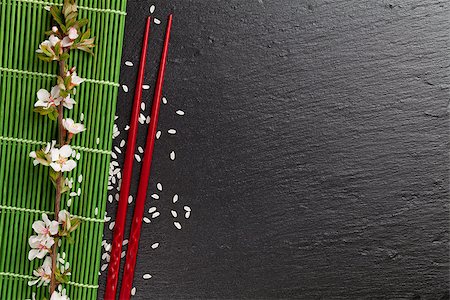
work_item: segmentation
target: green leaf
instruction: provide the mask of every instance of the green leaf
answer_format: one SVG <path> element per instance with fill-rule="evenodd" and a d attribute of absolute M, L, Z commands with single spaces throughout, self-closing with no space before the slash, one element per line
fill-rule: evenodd
<path fill-rule="evenodd" d="M 64 79 L 60 76 L 57 76 L 57 84 L 60 85 L 66 85 L 64 83 Z"/>
<path fill-rule="evenodd" d="M 64 54 L 61 54 L 59 58 L 61 61 L 65 61 L 69 59 L 70 57 L 71 56 L 67 53 L 62 53 Z"/>
<path fill-rule="evenodd" d="M 60 96 L 64 98 L 66 98 L 70 93 L 66 90 L 60 90 Z"/>
<path fill-rule="evenodd" d="M 48 115 L 48 116 L 51 120 L 56 121 L 58 117 L 58 115 L 59 115 L 57 110 L 55 107 Z"/>
<path fill-rule="evenodd" d="M 67 275 L 63 275 L 58 271 L 59 272 L 55 272 L 55 278 L 57 282 L 62 283 L 67 283 L 68 281 L 68 277 Z"/>
<path fill-rule="evenodd" d="M 55 46 L 54 45 L 56 55 L 58 55 L 61 51 L 61 43 L 58 42 Z"/>
<path fill-rule="evenodd" d="M 34 108 L 34 112 L 38 112 L 39 114 L 48 116 L 51 120 L 57 120 L 58 114 L 58 113 L 57 109 L 53 106 L 47 109 L 42 107 L 38 107 Z"/>
<path fill-rule="evenodd" d="M 89 48 L 85 46 L 80 46 L 76 48 L 82 51 L 86 52 L 92 55 L 93 56 L 94 56 L 94 52 Z"/>
<path fill-rule="evenodd" d="M 64 26 L 64 17 L 60 10 L 57 6 L 53 5 L 55 6 L 51 6 L 50 11 L 54 19 L 61 27 L 62 29 Z"/>
<path fill-rule="evenodd" d="M 69 235 L 71 234 L 67 234 L 66 237 L 67 240 L 69 244 L 74 244 L 74 239 Z"/>
<path fill-rule="evenodd" d="M 81 36 L 81 41 L 85 41 L 84 40 L 89 38 L 91 33 L 90 30 L 90 28 L 88 28 Z"/>
<path fill-rule="evenodd" d="M 63 186 L 61 188 L 61 193 L 65 193 L 69 191 L 71 189 L 69 187 L 63 184 Z"/>
<path fill-rule="evenodd" d="M 56 182 L 59 176 L 60 176 L 60 172 L 57 172 L 55 171 L 51 168 L 49 172 L 49 174 L 50 178 Z"/>
<path fill-rule="evenodd" d="M 76 22 L 76 27 L 77 25 L 79 29 L 85 26 L 89 23 L 89 20 L 86 18 L 82 18 L 84 19 L 81 19 Z"/>
<path fill-rule="evenodd" d="M 73 232 L 74 231 L 81 225 L 82 221 L 81 219 L 77 218 L 73 218 L 72 220 L 71 218 L 71 223 L 70 232 Z"/>
<path fill-rule="evenodd" d="M 40 53 L 37 55 L 38 59 L 39 59 L 46 62 L 52 62 L 53 60 L 53 58 L 52 57 L 48 57 L 48 56 L 42 53 Z"/>

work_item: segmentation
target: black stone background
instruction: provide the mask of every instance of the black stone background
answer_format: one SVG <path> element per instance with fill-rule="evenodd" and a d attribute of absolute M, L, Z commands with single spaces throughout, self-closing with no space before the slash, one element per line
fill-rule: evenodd
<path fill-rule="evenodd" d="M 156 145 L 149 195 L 155 192 L 155 182 L 162 182 L 164 187 L 160 200 L 148 199 L 147 208 L 156 204 L 162 215 L 143 227 L 135 282 L 137 299 L 266 299 L 281 298 L 312 299 L 449 299 L 449 254 L 448 107 L 450 11 L 448 1 L 430 0 L 278 0 L 195 0 L 147 1 L 129 0 L 123 61 L 134 61 L 135 67 L 122 66 L 121 83 L 134 87 L 144 23 L 151 4 L 156 4 L 155 16 L 164 21 L 153 28 L 146 81 L 153 87 L 144 93 L 148 108 L 151 100 L 167 14 L 174 9 L 175 15 L 164 94 L 170 102 L 161 109 L 160 125 L 163 135 Z M 120 92 L 117 110 L 119 130 L 127 124 L 133 96 L 133 89 L 128 93 Z M 190 220 L 179 217 L 182 229 L 175 229 L 170 210 L 177 209 L 181 215 L 183 204 L 193 208 Z M 140 126 L 139 145 L 144 145 L 146 126 Z M 173 193 L 181 195 L 177 206 L 171 203 Z M 116 201 L 108 206 L 109 215 L 115 215 Z M 102 272 L 99 299 L 103 295 L 105 276 Z M 173 162 L 168 159 L 171 150 L 176 150 L 177 159 Z M 179 130 L 175 136 L 166 135 L 169 127 Z M 184 118 L 174 114 L 177 108 L 186 111 Z M 141 278 L 146 272 L 154 275 L 149 281 Z M 106 223 L 105 238 L 110 240 L 111 234 Z M 161 243 L 155 251 L 149 246 L 155 242 Z"/>

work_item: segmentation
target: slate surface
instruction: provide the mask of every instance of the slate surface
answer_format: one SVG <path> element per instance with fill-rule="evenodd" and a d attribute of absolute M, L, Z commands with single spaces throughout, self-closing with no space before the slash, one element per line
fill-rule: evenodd
<path fill-rule="evenodd" d="M 450 26 L 448 1 L 430 0 L 394 0 L 390 1 L 344 0 L 325 1 L 211 0 L 129 1 L 123 62 L 132 60 L 136 66 L 122 68 L 121 83 L 134 87 L 144 22 L 151 4 L 156 4 L 155 16 L 163 20 L 162 24 L 153 26 L 147 81 L 153 87 L 145 92 L 146 102 L 150 106 L 166 14 L 174 8 L 175 17 L 164 93 L 169 101 L 162 108 L 160 121 L 161 137 L 156 146 L 147 207 L 156 206 L 161 215 L 144 225 L 135 281 L 137 299 L 238 299 L 247 298 L 346 299 L 449 299 L 449 236 L 448 125 L 449 40 Z M 117 124 L 122 133 L 115 141 L 116 146 L 127 135 L 123 130 L 129 118 L 133 93 L 131 88 L 127 94 L 122 91 L 119 99 Z M 177 211 L 182 230 L 175 229 L 171 210 Z M 186 220 L 182 210 L 185 205 L 192 207 L 192 216 Z M 141 125 L 139 145 L 144 146 L 146 127 Z M 114 217 L 116 205 L 114 200 L 107 210 Z M 99 298 L 103 293 L 106 272 L 103 272 Z M 178 129 L 176 136 L 167 135 L 168 128 Z M 156 191 L 155 182 L 163 183 L 163 192 Z M 104 238 L 112 239 L 107 223 Z M 176 152 L 175 162 L 168 158 L 172 149 Z M 174 204 L 171 199 L 176 192 L 181 199 Z M 174 113 L 181 108 L 186 114 L 182 118 Z M 154 277 L 148 280 L 141 278 L 146 272 Z M 149 197 L 154 193 L 161 195 L 158 201 Z M 157 241 L 160 247 L 150 248 Z"/>

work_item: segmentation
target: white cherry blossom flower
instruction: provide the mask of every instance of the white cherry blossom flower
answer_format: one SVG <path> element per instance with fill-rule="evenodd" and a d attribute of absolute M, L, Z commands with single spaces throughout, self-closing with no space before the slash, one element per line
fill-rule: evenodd
<path fill-rule="evenodd" d="M 46 159 L 45 159 L 42 157 L 37 155 L 36 151 L 34 151 L 30 152 L 29 156 L 34 159 L 33 163 L 36 167 L 36 165 L 41 164 L 47 166 L 50 164 L 50 160 L 49 162 L 50 158 L 51 160 L 50 153 L 56 144 L 56 140 L 53 140 L 52 143 L 48 143 L 46 147 L 47 148 L 42 149 L 42 153 L 43 153 Z"/>
<path fill-rule="evenodd" d="M 61 46 L 64 48 L 67 48 L 73 45 L 73 41 L 67 36 L 66 37 L 65 36 L 61 42 Z"/>
<path fill-rule="evenodd" d="M 54 243 L 54 239 L 51 237 L 47 237 L 40 235 L 36 236 L 34 235 L 29 238 L 29 244 L 32 249 L 29 251 L 28 258 L 30 261 L 36 258 L 42 259 L 44 257 L 50 252 L 50 250 Z"/>
<path fill-rule="evenodd" d="M 68 96 L 61 101 L 64 107 L 69 108 L 67 109 L 72 109 L 74 104 L 76 104 L 76 102 L 69 96 Z"/>
<path fill-rule="evenodd" d="M 71 85 L 74 86 L 78 86 L 83 82 L 86 80 L 78 76 L 76 72 L 73 72 L 71 75 Z"/>
<path fill-rule="evenodd" d="M 39 49 L 36 50 L 36 53 L 45 53 L 47 56 L 52 57 L 52 60 L 57 60 L 57 57 L 52 45 L 50 41 L 49 40 L 45 40 L 39 45 Z"/>
<path fill-rule="evenodd" d="M 45 258 L 43 265 L 36 270 L 33 271 L 33 275 L 37 277 L 35 280 L 29 281 L 28 282 L 28 286 L 37 285 L 39 287 L 43 285 L 45 286 L 49 284 L 51 280 L 51 276 L 52 272 L 51 268 L 52 266 L 52 260 L 49 256 Z"/>
<path fill-rule="evenodd" d="M 60 292 L 61 291 L 54 291 L 51 296 L 50 300 L 70 300 L 68 296 L 66 295 L 65 290 L 64 288 L 64 290 Z"/>
<path fill-rule="evenodd" d="M 70 133 L 73 134 L 77 134 L 81 132 L 85 131 L 85 127 L 83 124 L 79 123 L 75 123 L 73 119 L 69 118 L 67 118 L 62 120 L 62 124 L 65 129 Z"/>
<path fill-rule="evenodd" d="M 76 167 L 76 163 L 73 159 L 69 159 L 72 153 L 72 148 L 68 145 L 64 145 L 64 146 L 58 149 L 59 148 L 54 148 L 51 152 L 51 158 L 52 162 L 50 165 L 53 169 L 54 171 L 59 172 L 67 172 L 72 170 Z"/>
<path fill-rule="evenodd" d="M 62 41 L 56 36 L 55 35 L 51 35 L 48 40 L 51 44 L 53 48 L 54 47 L 60 42 Z"/>
<path fill-rule="evenodd" d="M 39 220 L 35 221 L 32 226 L 32 227 L 38 235 L 40 235 L 46 237 L 57 234 L 58 232 L 58 227 L 59 225 L 57 221 L 50 221 L 47 215 L 48 214 L 43 213 L 42 216 L 42 220 L 44 221 Z"/>
<path fill-rule="evenodd" d="M 71 47 L 76 39 L 79 37 L 78 32 L 76 28 L 72 27 L 71 27 L 68 32 L 68 35 L 64 37 L 62 41 L 61 42 L 61 46 L 65 48 Z"/>
<path fill-rule="evenodd" d="M 76 28 L 72 27 L 71 27 L 68 32 L 68 37 L 72 40 L 73 40 L 77 39 L 79 35 L 78 36 L 78 32 Z"/>
<path fill-rule="evenodd" d="M 44 89 L 40 89 L 37 93 L 37 95 L 38 101 L 33 105 L 36 107 L 43 107 L 44 109 L 48 109 L 53 106 L 57 106 L 60 105 L 62 99 L 60 96 L 60 88 L 57 86 L 55 86 L 51 89 L 51 93 Z"/>
<path fill-rule="evenodd" d="M 71 217 L 70 213 L 66 210 L 61 210 L 58 215 L 58 222 L 62 225 L 63 229 L 63 230 L 70 231 L 71 225 Z"/>

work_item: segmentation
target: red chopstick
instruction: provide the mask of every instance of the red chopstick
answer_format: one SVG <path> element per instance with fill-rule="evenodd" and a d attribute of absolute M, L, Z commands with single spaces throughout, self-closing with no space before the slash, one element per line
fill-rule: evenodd
<path fill-rule="evenodd" d="M 124 232 L 130 187 L 134 158 L 140 110 L 145 69 L 149 35 L 150 31 L 151 18 L 150 15 L 147 19 L 143 41 L 142 49 L 139 68 L 135 91 L 134 99 L 129 130 L 123 170 L 122 175 L 122 180 L 118 208 L 116 216 L 110 260 L 108 271 L 106 287 L 104 298 L 106 300 L 114 300 L 116 296 L 119 271 L 120 267 L 121 255 Z"/>
<path fill-rule="evenodd" d="M 134 272 L 139 242 L 145 203 L 149 180 L 157 126 L 162 93 L 167 56 L 172 22 L 172 13 L 168 18 L 163 49 L 162 53 L 153 101 L 151 115 L 151 122 L 147 134 L 147 138 L 137 195 L 129 241 L 125 265 L 119 299 L 124 300 L 130 299 L 131 292 L 134 276 Z"/>

